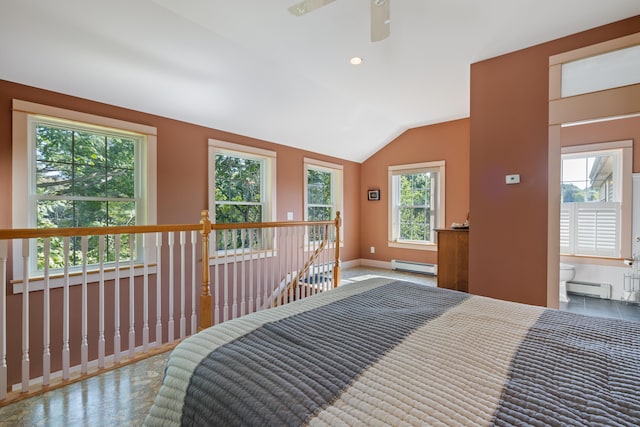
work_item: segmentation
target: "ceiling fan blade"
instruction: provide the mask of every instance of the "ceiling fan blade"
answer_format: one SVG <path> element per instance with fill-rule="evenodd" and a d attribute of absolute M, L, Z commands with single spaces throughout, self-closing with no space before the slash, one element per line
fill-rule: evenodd
<path fill-rule="evenodd" d="M 290 13 L 296 16 L 300 16 L 331 3 L 336 0 L 305 0 L 292 6 L 288 8 Z"/>
<path fill-rule="evenodd" d="M 371 41 L 373 42 L 380 41 L 390 36 L 390 0 L 371 0 Z"/>

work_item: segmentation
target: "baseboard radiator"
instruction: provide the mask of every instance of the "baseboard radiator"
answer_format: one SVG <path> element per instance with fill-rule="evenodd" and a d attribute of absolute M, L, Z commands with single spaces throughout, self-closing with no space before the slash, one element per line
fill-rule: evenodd
<path fill-rule="evenodd" d="M 422 263 L 409 261 L 395 260 L 391 260 L 391 268 L 394 270 L 403 271 L 433 275 L 437 275 L 437 264 Z"/>
<path fill-rule="evenodd" d="M 602 298 L 603 299 L 611 299 L 612 288 L 611 284 L 584 282 L 571 281 L 566 284 L 567 288 L 567 292 L 582 295 Z"/>

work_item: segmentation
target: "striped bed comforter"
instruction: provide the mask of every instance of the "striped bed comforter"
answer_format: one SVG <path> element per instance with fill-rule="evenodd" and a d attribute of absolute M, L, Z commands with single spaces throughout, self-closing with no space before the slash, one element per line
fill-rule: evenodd
<path fill-rule="evenodd" d="M 588 317 L 382 278 L 376 278 L 352 284 L 274 309 L 262 311 L 209 328 L 185 340 L 172 352 L 167 365 L 163 384 L 147 418 L 146 425 L 428 425 L 510 425 L 640 425 L 640 323 Z"/>

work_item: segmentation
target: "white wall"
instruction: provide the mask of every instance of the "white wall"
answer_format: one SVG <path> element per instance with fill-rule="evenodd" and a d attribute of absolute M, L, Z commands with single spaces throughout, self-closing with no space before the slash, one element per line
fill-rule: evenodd
<path fill-rule="evenodd" d="M 567 261 L 575 266 L 576 274 L 573 281 L 580 282 L 603 283 L 612 285 L 612 300 L 621 300 L 623 296 L 624 286 L 624 275 L 632 271 L 630 267 L 624 265 L 622 261 L 620 261 L 620 266 L 615 266 L 588 264 L 584 264 Z"/>

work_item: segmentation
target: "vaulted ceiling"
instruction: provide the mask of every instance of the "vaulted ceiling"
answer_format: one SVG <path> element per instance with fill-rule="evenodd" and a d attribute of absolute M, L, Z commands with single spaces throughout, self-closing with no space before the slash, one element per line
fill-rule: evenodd
<path fill-rule="evenodd" d="M 370 0 L 338 0 L 302 16 L 293 16 L 287 9 L 297 0 L 123 0 L 101 1 L 71 0 L 3 0 L 0 4 L 0 78 L 154 114 L 359 162 L 363 161 L 408 128 L 469 116 L 470 64 L 488 58 L 640 14 L 640 0 L 390 0 L 390 37 L 378 42 L 370 42 Z M 348 62 L 354 55 L 363 58 L 363 64 L 354 66 Z"/>

